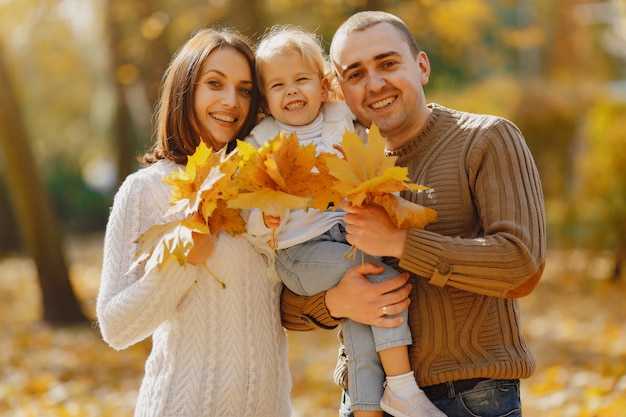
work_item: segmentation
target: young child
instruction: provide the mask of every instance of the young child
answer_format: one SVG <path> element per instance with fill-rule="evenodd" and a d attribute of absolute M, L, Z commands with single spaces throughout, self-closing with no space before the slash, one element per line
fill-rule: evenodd
<path fill-rule="evenodd" d="M 345 103 L 335 99 L 327 73 L 327 62 L 320 42 L 314 34 L 287 25 L 273 27 L 261 40 L 256 51 L 257 74 L 268 114 L 253 130 L 247 141 L 256 146 L 261 146 L 280 132 L 296 133 L 301 144 L 314 143 L 318 152 L 335 152 L 332 145 L 341 143 L 345 130 L 355 131 L 354 117 Z M 342 331 L 349 358 L 349 393 L 355 417 L 382 415 L 381 409 L 397 417 L 418 416 L 422 417 L 445 416 L 430 401 L 417 385 L 409 363 L 407 346 L 412 342 L 405 310 L 402 325 L 395 328 L 381 328 L 364 325 L 350 320 L 343 320 Z M 264 215 L 258 210 L 251 211 L 248 221 L 248 231 L 252 236 L 268 238 L 275 227 L 276 267 L 279 275 L 287 287 L 297 294 L 310 295 L 318 293 L 336 285 L 347 270 L 362 260 L 352 262 L 342 256 L 349 248 L 342 223 L 343 211 L 322 211 L 310 209 L 289 212 L 280 218 Z M 399 274 L 376 258 L 365 254 L 365 261 L 384 266 L 384 273 L 367 277 L 373 281 L 381 281 Z M 392 405 L 381 401 L 383 390 L 391 391 L 384 397 L 393 399 Z"/>

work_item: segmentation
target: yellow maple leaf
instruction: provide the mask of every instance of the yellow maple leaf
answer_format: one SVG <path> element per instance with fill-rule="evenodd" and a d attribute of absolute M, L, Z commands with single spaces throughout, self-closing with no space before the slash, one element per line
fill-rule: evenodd
<path fill-rule="evenodd" d="M 333 187 L 347 200 L 357 207 L 369 204 L 379 204 L 385 208 L 396 226 L 404 228 L 423 228 L 427 224 L 437 220 L 436 211 L 408 201 L 404 203 L 401 198 L 397 198 L 392 194 L 404 190 L 427 190 L 427 187 L 409 182 L 407 167 L 395 166 L 396 156 L 389 157 L 385 155 L 385 141 L 376 125 L 372 124 L 369 130 L 367 144 L 354 132 L 345 132 L 340 148 L 344 158 L 329 156 L 326 160 L 330 175 L 334 176 L 339 181 Z"/>
<path fill-rule="evenodd" d="M 236 151 L 226 154 L 225 149 L 215 152 L 201 141 L 194 154 L 189 157 L 184 170 L 180 169 L 168 177 L 162 178 L 165 183 L 172 186 L 170 202 L 172 206 L 165 215 L 168 216 L 183 213 L 187 216 L 182 220 L 153 226 L 136 241 L 141 244 L 136 256 L 134 266 L 146 261 L 146 271 L 156 267 L 160 268 L 167 263 L 169 259 L 174 258 L 183 266 L 188 262 L 190 254 L 194 264 L 200 264 L 209 257 L 213 250 L 213 235 L 218 235 L 221 230 L 233 235 L 245 232 L 245 223 L 238 210 L 227 207 L 226 200 L 237 194 L 232 182 L 232 177 L 238 166 L 239 160 Z M 201 248 L 194 246 L 199 242 L 203 243 Z"/>
<path fill-rule="evenodd" d="M 163 224 L 154 225 L 138 238 L 139 247 L 135 255 L 135 260 L 131 267 L 133 269 L 142 262 L 147 261 L 145 269 L 149 271 L 155 268 L 161 269 L 167 262 L 173 258 L 181 265 L 187 264 L 187 256 L 193 247 L 193 243 L 192 232 L 210 234 L 210 231 L 204 222 L 200 221 L 193 217 L 187 217 L 181 220 L 174 221 Z"/>
<path fill-rule="evenodd" d="M 185 169 L 174 173 L 162 180 L 173 187 L 170 200 L 173 206 L 169 211 L 168 215 L 183 212 L 189 214 L 199 210 L 202 204 L 202 215 L 206 220 L 217 206 L 217 201 L 221 199 L 229 199 L 234 192 L 231 182 L 231 178 L 238 165 L 238 156 L 236 150 L 226 155 L 225 147 L 216 153 L 201 142 L 193 155 L 189 156 Z"/>
<path fill-rule="evenodd" d="M 396 157 L 389 157 L 385 155 L 385 141 L 376 125 L 372 124 L 369 130 L 367 144 L 354 132 L 345 131 L 340 148 L 343 158 L 332 155 L 327 156 L 326 162 L 330 174 L 339 180 L 334 187 L 347 201 L 356 206 L 375 204 L 381 205 L 386 211 L 395 225 L 399 228 L 424 228 L 428 223 L 438 220 L 436 211 L 408 201 L 393 193 L 405 190 L 427 190 L 427 187 L 409 182 L 407 167 L 395 166 Z M 356 257 L 357 247 L 351 246 L 344 256 L 352 260 Z"/>

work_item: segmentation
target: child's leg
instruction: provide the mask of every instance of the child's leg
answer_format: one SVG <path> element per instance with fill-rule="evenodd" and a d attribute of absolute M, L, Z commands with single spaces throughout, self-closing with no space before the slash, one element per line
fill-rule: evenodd
<path fill-rule="evenodd" d="M 342 256 L 349 248 L 345 243 L 334 241 L 330 231 L 306 242 L 278 251 L 276 259 L 276 270 L 283 283 L 293 292 L 300 295 L 313 295 L 333 287 L 342 279 L 344 274 L 352 265 Z"/>
<path fill-rule="evenodd" d="M 278 251 L 276 265 L 279 275 L 287 287 L 297 294 L 312 295 L 330 288 L 338 283 L 349 268 L 356 264 L 360 264 L 361 260 L 353 262 L 343 256 L 350 248 L 342 229 L 337 225 L 323 235 L 302 244 Z M 356 417 L 382 416 L 380 405 L 385 377 L 375 345 L 372 333 L 371 326 L 345 320 L 341 324 L 347 353 L 349 357 L 348 366 L 349 391 L 352 404 L 351 408 Z"/>
<path fill-rule="evenodd" d="M 343 320 L 342 325 L 343 340 L 346 348 L 348 371 L 348 389 L 352 411 L 358 416 L 357 411 L 381 411 L 380 403 L 384 390 L 385 375 L 375 345 L 372 333 L 371 326 L 349 320 Z"/>
<path fill-rule="evenodd" d="M 403 323 L 399 327 L 389 329 L 372 326 L 372 332 L 380 359 L 386 375 L 385 390 L 381 400 L 381 407 L 388 413 L 394 416 L 407 417 L 441 417 L 446 416 L 435 407 L 418 385 L 411 367 L 408 354 L 408 345 L 412 343 L 410 331 L 408 324 L 408 310 L 399 314 L 403 319 Z M 380 274 L 367 277 L 372 281 L 381 281 L 397 275 L 397 271 L 385 264 L 385 270 Z M 365 254 L 365 260 L 376 263 L 376 259 L 371 259 Z"/>
<path fill-rule="evenodd" d="M 402 345 L 378 351 L 384 371 L 387 376 L 398 376 L 412 371 L 408 356 L 408 345 Z"/>
<path fill-rule="evenodd" d="M 359 410 L 354 410 L 353 413 L 354 417 L 382 417 L 383 415 L 383 411 Z"/>

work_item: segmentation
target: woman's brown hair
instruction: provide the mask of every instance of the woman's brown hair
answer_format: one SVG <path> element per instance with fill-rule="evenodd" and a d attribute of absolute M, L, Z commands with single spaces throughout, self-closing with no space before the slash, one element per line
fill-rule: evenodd
<path fill-rule="evenodd" d="M 254 126 L 257 120 L 260 98 L 256 80 L 254 52 L 251 42 L 246 36 L 234 30 L 226 28 L 206 28 L 199 31 L 187 41 L 183 47 L 174 55 L 164 75 L 161 90 L 161 95 L 156 107 L 155 116 L 155 142 L 151 150 L 141 158 L 141 163 L 150 164 L 162 159 L 169 159 L 181 164 L 186 163 L 188 157 L 194 153 L 202 137 L 210 138 L 211 134 L 197 117 L 194 111 L 194 94 L 203 64 L 211 52 L 218 48 L 225 47 L 233 48 L 241 53 L 248 63 L 254 84 L 252 93 L 249 114 L 236 138 L 244 139 Z M 233 148 L 234 141 L 228 146 Z"/>

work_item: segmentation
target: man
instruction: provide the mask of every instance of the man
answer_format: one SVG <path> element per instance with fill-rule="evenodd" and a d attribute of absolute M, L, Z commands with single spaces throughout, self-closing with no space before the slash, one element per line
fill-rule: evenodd
<path fill-rule="evenodd" d="M 395 227 L 384 210 L 376 206 L 344 208 L 348 242 L 371 255 L 384 256 L 387 263 L 411 273 L 409 319 L 413 340 L 409 353 L 417 382 L 434 404 L 449 416 L 494 415 L 521 415 L 519 379 L 530 377 L 537 365 L 521 333 L 517 298 L 530 294 L 542 275 L 545 259 L 545 215 L 541 185 L 535 164 L 520 132 L 511 122 L 494 116 L 470 114 L 427 103 L 423 89 L 430 76 L 430 65 L 426 54 L 420 49 L 406 25 L 393 14 L 369 11 L 355 14 L 340 26 L 332 40 L 330 54 L 345 100 L 361 125 L 376 124 L 387 141 L 387 154 L 397 156 L 397 164 L 408 168 L 410 181 L 431 187 L 428 192 L 405 192 L 403 198 L 436 209 L 439 220 L 424 229 L 399 230 Z M 381 313 L 393 314 L 406 307 L 406 286 L 395 292 L 368 282 L 354 270 L 337 286 L 318 296 L 299 298 L 285 290 L 282 307 L 284 326 L 294 329 L 336 326 L 335 318 L 346 317 L 365 323 L 390 326 Z M 341 356 L 336 375 L 339 383 L 345 387 L 344 365 Z M 348 415 L 349 399 L 345 398 L 342 410 Z"/>

